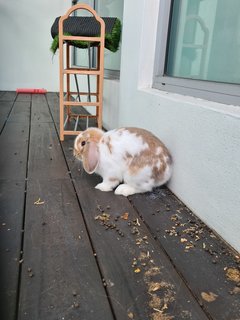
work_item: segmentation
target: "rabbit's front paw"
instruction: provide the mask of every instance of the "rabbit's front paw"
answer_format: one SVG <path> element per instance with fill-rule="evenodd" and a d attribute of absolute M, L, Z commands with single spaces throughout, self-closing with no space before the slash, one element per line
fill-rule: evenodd
<path fill-rule="evenodd" d="M 127 196 L 134 194 L 138 192 L 135 188 L 129 185 L 125 184 L 121 184 L 116 188 L 115 193 L 116 195 L 120 195 Z"/>
<path fill-rule="evenodd" d="M 95 186 L 95 188 L 100 190 L 102 191 L 109 192 L 107 191 L 112 191 L 113 187 L 112 189 L 112 186 L 106 183 L 103 182 L 98 184 Z"/>

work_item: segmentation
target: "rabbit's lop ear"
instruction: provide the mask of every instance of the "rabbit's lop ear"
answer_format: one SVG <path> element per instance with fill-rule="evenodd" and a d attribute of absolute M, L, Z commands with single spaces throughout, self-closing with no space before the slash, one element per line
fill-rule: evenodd
<path fill-rule="evenodd" d="M 93 141 L 90 141 L 86 143 L 86 144 L 83 157 L 83 166 L 85 170 L 88 174 L 90 174 L 94 173 L 98 165 L 99 161 L 99 153 L 97 143 Z"/>

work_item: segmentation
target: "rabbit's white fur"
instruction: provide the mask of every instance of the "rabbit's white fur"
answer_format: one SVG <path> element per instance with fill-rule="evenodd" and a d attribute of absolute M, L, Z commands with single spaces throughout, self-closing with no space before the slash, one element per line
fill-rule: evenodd
<path fill-rule="evenodd" d="M 90 128 L 80 133 L 75 140 L 74 147 L 74 155 L 82 161 L 85 171 L 90 174 L 94 172 L 100 175 L 104 180 L 95 187 L 102 191 L 112 191 L 116 186 L 115 194 L 127 196 L 152 190 L 153 188 L 164 184 L 170 179 L 172 170 L 172 164 L 171 157 L 166 147 L 159 139 L 149 132 L 143 129 L 135 128 L 124 128 L 116 129 L 106 132 L 96 128 Z"/>

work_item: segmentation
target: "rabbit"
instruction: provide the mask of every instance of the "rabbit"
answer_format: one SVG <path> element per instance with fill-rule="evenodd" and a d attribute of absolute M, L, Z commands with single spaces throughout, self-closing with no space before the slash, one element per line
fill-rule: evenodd
<path fill-rule="evenodd" d="M 105 132 L 98 128 L 93 127 L 87 129 L 79 134 L 74 141 L 74 156 L 78 159 L 82 161 L 84 170 L 89 174 L 96 173 L 102 177 L 103 181 L 95 186 L 95 188 L 104 191 L 111 191 L 115 188 L 115 194 L 119 195 L 128 196 L 137 193 L 142 193 L 150 191 L 155 187 L 163 185 L 170 179 L 172 171 L 172 158 L 167 148 L 158 138 L 148 131 L 144 129 L 130 127 L 115 129 Z"/>

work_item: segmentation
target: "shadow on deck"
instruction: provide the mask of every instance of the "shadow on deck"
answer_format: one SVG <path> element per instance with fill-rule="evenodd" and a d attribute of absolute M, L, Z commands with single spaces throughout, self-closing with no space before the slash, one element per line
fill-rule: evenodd
<path fill-rule="evenodd" d="M 58 135 L 58 96 L 55 92 L 44 95 L 17 95 L 13 92 L 0 92 L 0 166 L 1 170 L 0 183 L 0 261 L 1 265 L 0 286 L 1 319 L 58 320 L 78 319 L 95 320 L 122 319 L 149 320 L 191 319 L 240 320 L 240 284 L 239 257 L 207 227 L 199 220 L 166 188 L 157 188 L 154 192 L 136 195 L 126 198 L 94 189 L 100 178 L 95 175 L 90 176 L 84 173 L 79 162 L 75 161 L 72 155 L 73 137 L 68 137 L 61 144 Z"/>

